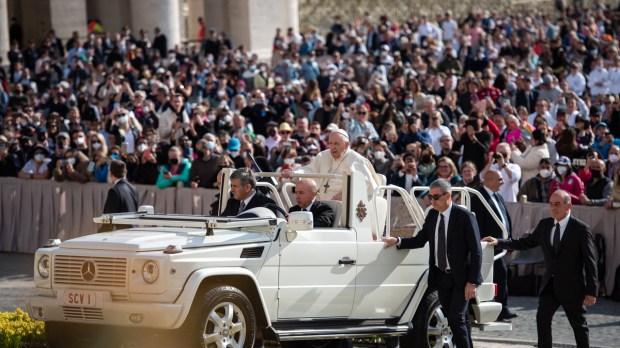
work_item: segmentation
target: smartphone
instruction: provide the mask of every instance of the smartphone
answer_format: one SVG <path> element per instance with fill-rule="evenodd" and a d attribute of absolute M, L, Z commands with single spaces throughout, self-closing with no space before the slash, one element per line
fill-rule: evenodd
<path fill-rule="evenodd" d="M 91 161 L 88 166 L 87 168 L 87 172 L 92 173 L 94 170 L 95 166 L 95 162 L 93 162 Z"/>
<path fill-rule="evenodd" d="M 286 147 L 290 147 L 291 145 L 291 143 L 287 141 L 285 141 L 284 143 L 283 141 L 283 146 Z"/>
<path fill-rule="evenodd" d="M 128 144 L 127 142 L 123 142 L 121 146 L 121 152 L 123 155 L 127 154 L 128 148 Z"/>
<path fill-rule="evenodd" d="M 581 167 L 585 167 L 587 162 L 586 163 L 586 159 L 573 159 L 572 164 L 574 166 Z"/>

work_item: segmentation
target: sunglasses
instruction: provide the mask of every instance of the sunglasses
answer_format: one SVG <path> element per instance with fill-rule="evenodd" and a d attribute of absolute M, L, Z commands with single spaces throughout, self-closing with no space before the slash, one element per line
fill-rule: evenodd
<path fill-rule="evenodd" d="M 291 132 L 287 131 L 280 131 L 279 134 L 291 134 Z"/>
<path fill-rule="evenodd" d="M 441 197 L 447 194 L 447 191 L 446 193 L 438 194 L 428 194 L 429 199 L 433 200 L 437 200 Z"/>
<path fill-rule="evenodd" d="M 357 114 L 361 115 L 365 115 L 366 113 L 367 112 L 358 111 Z"/>

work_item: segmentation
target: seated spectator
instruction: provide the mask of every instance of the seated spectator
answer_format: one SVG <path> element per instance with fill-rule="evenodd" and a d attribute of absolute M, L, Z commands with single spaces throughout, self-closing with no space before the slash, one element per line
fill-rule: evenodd
<path fill-rule="evenodd" d="M 537 174 L 524 182 L 521 187 L 518 193 L 518 198 L 525 194 L 529 202 L 548 203 L 551 195 L 550 190 L 550 186 L 554 178 L 554 174 L 551 160 L 548 158 L 544 158 L 539 161 Z"/>
<path fill-rule="evenodd" d="M 447 157 L 442 157 L 437 160 L 437 170 L 434 176 L 431 177 L 428 182 L 432 182 L 438 179 L 444 179 L 449 181 L 452 185 L 456 185 L 462 181 L 462 177 L 458 173 L 457 167 L 451 159 Z"/>
<path fill-rule="evenodd" d="M 608 156 L 606 163 L 607 170 L 605 174 L 608 178 L 613 179 L 615 174 L 620 168 L 620 147 L 615 145 L 610 148 Z"/>
<path fill-rule="evenodd" d="M 549 193 L 552 194 L 559 188 L 568 192 L 570 196 L 573 205 L 580 205 L 581 203 L 579 198 L 584 192 L 584 185 L 582 181 L 573 171 L 569 158 L 565 156 L 561 156 L 555 163 L 555 172 L 556 176 L 551 183 Z"/>
<path fill-rule="evenodd" d="M 608 200 L 612 193 L 613 187 L 613 181 L 605 176 L 604 177 L 605 165 L 604 161 L 600 159 L 595 159 L 590 166 L 591 178 L 587 181 L 585 191 L 585 193 L 578 197 L 583 205 L 596 206 L 603 206 Z"/>
<path fill-rule="evenodd" d="M 474 163 L 470 161 L 466 161 L 461 165 L 461 169 L 462 181 L 455 184 L 455 187 L 467 187 L 479 190 L 483 187 L 481 181 Z M 453 192 L 452 200 L 455 202 L 460 203 L 460 199 L 461 197 L 460 193 Z"/>
<path fill-rule="evenodd" d="M 227 204 L 222 216 L 236 216 L 247 210 L 258 207 L 267 207 L 276 213 L 278 211 L 273 207 L 277 207 L 275 201 L 269 197 L 256 190 L 256 181 L 251 170 L 248 168 L 239 168 L 232 173 L 230 177 L 230 181 L 232 197 L 228 199 Z"/>
<path fill-rule="evenodd" d="M 27 161 L 24 166 L 19 173 L 19 178 L 24 179 L 49 179 L 50 175 L 48 168 L 48 163 L 50 162 L 48 150 L 41 146 L 37 146 L 34 150 L 33 158 Z"/>
<path fill-rule="evenodd" d="M 56 167 L 53 171 L 54 180 L 61 182 L 62 181 L 75 181 L 83 183 L 90 181 L 95 166 L 95 162 L 91 166 L 89 158 L 80 151 L 72 149 L 67 149 L 64 154 L 64 159 L 61 161 L 57 161 Z"/>
<path fill-rule="evenodd" d="M 313 227 L 332 227 L 335 219 L 334 212 L 330 206 L 316 199 L 318 188 L 316 182 L 310 178 L 302 178 L 296 183 L 295 190 L 295 194 L 297 205 L 292 206 L 289 210 L 289 213 L 299 211 L 310 211 L 313 215 Z"/>
<path fill-rule="evenodd" d="M 605 208 L 610 209 L 620 208 L 620 168 L 617 168 L 615 172 L 614 173 L 612 193 L 609 199 L 605 204 Z"/>
<path fill-rule="evenodd" d="M 9 151 L 9 145 L 6 137 L 0 134 L 0 177 L 17 177 L 19 169 L 19 164 L 17 159 L 14 154 Z"/>
<path fill-rule="evenodd" d="M 429 134 L 421 128 L 420 119 L 418 115 L 414 115 L 407 118 L 405 123 L 406 131 L 399 131 L 398 140 L 396 148 L 396 152 L 399 153 L 403 151 L 408 144 L 415 143 L 431 143 L 431 138 Z"/>
<path fill-rule="evenodd" d="M 439 111 L 435 111 L 430 117 L 429 123 L 429 127 L 426 128 L 426 132 L 428 133 L 431 138 L 431 144 L 433 147 L 435 153 L 438 153 L 442 151 L 442 148 L 440 144 L 441 138 L 445 136 L 451 136 L 451 132 L 449 128 L 443 124 L 443 119 Z"/>
<path fill-rule="evenodd" d="M 182 152 L 178 147 L 172 146 L 168 152 L 168 163 L 163 165 L 160 170 L 159 176 L 155 185 L 159 188 L 173 187 L 174 185 L 189 186 L 189 174 L 191 167 L 191 162 L 182 157 Z"/>
<path fill-rule="evenodd" d="M 424 186 L 426 183 L 426 179 L 424 176 L 418 175 L 417 162 L 414 155 L 411 153 L 405 153 L 402 159 L 398 158 L 393 162 L 397 167 L 395 171 L 388 177 L 388 184 L 389 184 L 404 188 L 408 193 L 412 187 L 419 186 Z"/>
<path fill-rule="evenodd" d="M 461 157 L 461 153 L 453 149 L 454 140 L 451 135 L 443 135 L 440 139 L 440 143 L 441 151 L 436 154 L 436 161 L 441 157 L 447 157 L 451 159 L 454 163 L 458 163 Z"/>
<path fill-rule="evenodd" d="M 539 130 L 534 130 L 531 138 L 529 141 L 530 145 L 523 153 L 521 150 L 515 143 L 511 144 L 512 153 L 511 157 L 513 163 L 521 167 L 521 181 L 524 182 L 537 175 L 538 169 L 539 171 L 540 160 L 544 158 L 551 158 L 548 150 L 544 133 Z"/>
<path fill-rule="evenodd" d="M 390 151 L 388 146 L 386 142 L 377 140 L 373 141 L 372 148 L 372 156 L 371 161 L 374 167 L 376 173 L 381 174 L 387 176 L 389 175 L 391 166 L 394 159 L 394 154 Z"/>
<path fill-rule="evenodd" d="M 193 162 L 189 173 L 191 182 L 190 185 L 191 188 L 214 188 L 219 170 L 217 166 L 217 161 L 220 156 L 213 154 L 214 144 L 207 141 L 204 139 L 200 139 L 196 145 L 196 151 L 197 157 Z"/>

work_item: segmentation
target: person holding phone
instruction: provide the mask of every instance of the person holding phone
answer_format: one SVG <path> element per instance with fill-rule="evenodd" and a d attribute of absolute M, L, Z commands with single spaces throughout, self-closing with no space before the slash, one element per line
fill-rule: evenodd
<path fill-rule="evenodd" d="M 184 186 L 188 188 L 190 180 L 190 175 L 191 163 L 187 159 L 182 157 L 182 152 L 180 148 L 176 146 L 172 146 L 168 152 L 168 163 L 163 165 L 161 168 L 159 176 L 156 183 L 156 186 L 161 189 L 174 186 L 176 184 L 180 183 Z"/>

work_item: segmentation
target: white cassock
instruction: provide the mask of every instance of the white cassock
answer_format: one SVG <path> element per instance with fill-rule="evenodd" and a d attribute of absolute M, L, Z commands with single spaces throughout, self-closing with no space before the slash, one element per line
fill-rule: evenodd
<path fill-rule="evenodd" d="M 376 187 L 380 184 L 380 180 L 375 172 L 373 167 L 370 161 L 351 149 L 347 149 L 338 160 L 334 160 L 329 150 L 324 150 L 317 155 L 310 164 L 309 164 L 294 171 L 298 173 L 344 174 L 345 171 L 357 171 L 362 173 L 366 179 L 368 196 L 371 197 Z M 334 199 L 334 197 L 342 192 L 342 179 L 321 179 L 317 181 L 319 193 L 321 199 Z"/>

